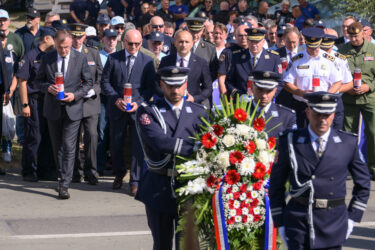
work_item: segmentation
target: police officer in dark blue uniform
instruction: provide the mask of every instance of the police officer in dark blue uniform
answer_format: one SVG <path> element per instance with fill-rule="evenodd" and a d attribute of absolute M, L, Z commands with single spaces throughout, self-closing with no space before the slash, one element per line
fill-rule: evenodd
<path fill-rule="evenodd" d="M 297 129 L 295 111 L 278 104 L 273 103 L 272 101 L 275 95 L 279 84 L 280 78 L 280 74 L 270 71 L 252 71 L 253 81 L 252 89 L 253 95 L 252 111 L 258 103 L 258 110 L 256 116 L 261 115 L 265 118 L 266 121 L 269 120 L 264 130 L 268 133 L 269 137 L 278 137 L 279 133 L 288 129 Z"/>
<path fill-rule="evenodd" d="M 233 96 L 237 94 L 241 95 L 248 94 L 248 85 L 247 87 L 248 78 L 253 70 L 272 71 L 281 74 L 282 70 L 280 58 L 278 52 L 264 49 L 263 46 L 266 41 L 265 38 L 266 31 L 264 30 L 253 28 L 246 29 L 248 37 L 248 46 L 249 50 L 245 50 L 239 53 L 233 53 L 230 71 L 228 73 L 226 79 L 227 94 Z"/>
<path fill-rule="evenodd" d="M 356 135 L 331 128 L 339 95 L 326 92 L 305 93 L 304 98 L 308 100 L 306 112 L 309 122 L 308 127 L 286 133 L 280 137 L 278 160 L 273 167 L 271 172 L 269 193 L 272 215 L 275 226 L 279 229 L 279 233 L 287 242 L 289 249 L 340 249 L 343 244 L 353 230 L 354 221 L 360 222 L 366 207 L 370 190 L 370 177 L 367 165 L 357 145 L 358 139 Z M 350 202 L 347 208 L 345 203 L 346 189 L 346 179 L 349 171 L 353 178 L 354 185 Z M 285 198 L 285 184 L 289 179 L 291 200 L 286 205 Z M 340 152 L 339 158 L 336 152 Z"/>
<path fill-rule="evenodd" d="M 27 10 L 26 17 L 26 25 L 16 30 L 15 33 L 20 36 L 23 42 L 25 49 L 25 54 L 33 48 L 37 47 L 38 41 L 43 27 L 40 27 L 40 14 L 38 10 L 31 8 Z"/>
<path fill-rule="evenodd" d="M 27 53 L 21 62 L 19 71 L 17 73 L 17 77 L 20 81 L 19 89 L 22 103 L 22 115 L 25 117 L 24 132 L 25 139 L 22 151 L 22 175 L 24 181 L 37 181 L 39 175 L 42 180 L 50 176 L 57 175 L 54 173 L 50 173 L 54 170 L 46 169 L 39 169 L 39 164 L 37 165 L 37 158 L 38 161 L 47 155 L 52 155 L 51 147 L 47 148 L 39 148 L 43 137 L 44 140 L 48 139 L 48 133 L 47 122 L 43 115 L 43 100 L 44 96 L 34 84 L 34 82 L 40 63 L 40 58 L 45 54 L 54 48 L 54 42 L 55 30 L 50 27 L 46 27 L 42 30 L 38 48 L 33 49 Z"/>
<path fill-rule="evenodd" d="M 148 223 L 151 230 L 154 242 L 154 250 L 165 250 L 172 249 L 172 245 L 174 232 L 177 221 L 177 206 L 174 191 L 175 163 L 176 155 L 189 156 L 193 153 L 194 143 L 190 138 L 195 133 L 199 131 L 202 123 L 200 117 L 207 117 L 204 107 L 198 104 L 184 100 L 184 94 L 187 87 L 187 81 L 189 69 L 175 66 L 170 66 L 159 69 L 159 73 L 161 77 L 160 85 L 164 92 L 164 98 L 152 104 L 142 106 L 138 109 L 136 121 L 138 133 L 142 142 L 145 154 L 145 158 L 148 168 L 140 184 L 136 198 L 145 204 Z M 176 241 L 176 250 L 178 244 Z"/>

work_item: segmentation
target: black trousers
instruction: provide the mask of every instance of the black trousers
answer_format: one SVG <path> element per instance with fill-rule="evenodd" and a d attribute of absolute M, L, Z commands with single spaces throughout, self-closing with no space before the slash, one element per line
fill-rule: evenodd
<path fill-rule="evenodd" d="M 98 177 L 97 170 L 97 155 L 98 137 L 98 133 L 97 129 L 98 119 L 99 115 L 97 113 L 96 115 L 85 117 L 81 120 L 81 127 L 83 127 L 84 137 L 83 135 L 84 149 L 84 161 L 83 167 L 81 163 L 80 156 L 79 142 L 80 132 L 78 135 L 76 147 L 76 151 L 74 171 L 74 176 L 80 177 L 81 176 L 91 176 Z M 78 130 L 81 131 L 81 129 Z"/>
<path fill-rule="evenodd" d="M 146 205 L 146 213 L 147 217 L 148 225 L 152 233 L 153 241 L 153 250 L 172 250 L 173 244 L 174 233 L 177 226 L 178 221 L 176 216 L 171 216 L 170 214 L 158 211 L 153 209 Z M 178 235 L 176 235 L 176 240 L 175 249 L 179 249 Z"/>
<path fill-rule="evenodd" d="M 51 138 L 53 153 L 58 170 L 58 177 L 60 178 L 59 182 L 60 186 L 68 188 L 72 178 L 74 168 L 75 154 L 76 149 L 77 137 L 80 125 L 81 120 L 72 121 L 67 114 L 64 105 L 61 108 L 61 117 L 56 120 L 48 120 L 48 125 Z"/>

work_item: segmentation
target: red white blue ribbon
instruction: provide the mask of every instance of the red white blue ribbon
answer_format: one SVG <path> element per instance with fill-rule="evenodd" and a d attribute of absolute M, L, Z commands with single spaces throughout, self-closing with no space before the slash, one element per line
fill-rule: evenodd
<path fill-rule="evenodd" d="M 265 205 L 266 209 L 265 220 L 265 236 L 264 249 L 267 250 L 276 250 L 277 244 L 277 230 L 274 226 L 270 209 L 270 204 L 268 195 L 266 192 L 265 197 Z M 265 183 L 264 188 L 267 189 L 269 188 L 269 178 Z"/>
<path fill-rule="evenodd" d="M 218 250 L 229 250 L 229 246 L 227 233 L 225 216 L 223 203 L 222 198 L 222 184 L 221 182 L 220 186 L 215 192 L 212 198 L 213 215 L 215 231 L 217 247 Z"/>

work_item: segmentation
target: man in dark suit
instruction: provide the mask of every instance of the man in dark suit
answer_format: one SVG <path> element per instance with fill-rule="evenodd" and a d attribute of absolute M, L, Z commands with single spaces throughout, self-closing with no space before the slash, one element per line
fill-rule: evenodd
<path fill-rule="evenodd" d="M 4 96 L 8 90 L 9 86 L 8 72 L 6 66 L 5 58 L 4 54 L 4 50 L 2 45 L 1 43 L 0 50 L 0 62 L 1 66 L 0 77 L 0 131 L 2 131 L 2 120 L 3 100 L 7 98 Z M 0 175 L 5 175 L 5 170 L 2 169 L 2 167 L 0 167 Z M 3 35 L 5 38 L 5 33 L 1 31 L 0 35 Z"/>
<path fill-rule="evenodd" d="M 308 128 L 303 128 L 295 131 L 291 131 L 280 137 L 278 160 L 273 167 L 271 172 L 269 193 L 272 215 L 275 226 L 279 229 L 279 234 L 287 241 L 288 249 L 340 249 L 353 230 L 354 222 L 360 222 L 366 207 L 370 192 L 370 179 L 367 165 L 358 147 L 358 139 L 356 135 L 331 128 L 339 94 L 333 94 L 326 92 L 314 92 L 305 94 L 303 98 L 307 99 L 308 105 L 306 112 L 309 122 Z M 347 208 L 345 203 L 346 191 L 346 181 L 349 171 L 352 176 L 354 184 L 351 200 Z M 291 200 L 286 204 L 285 183 L 289 180 Z M 339 158 L 337 152 L 341 152 Z"/>
<path fill-rule="evenodd" d="M 85 31 L 86 25 L 80 24 L 71 24 L 70 27 L 73 39 L 72 44 L 72 49 L 84 54 L 87 58 L 88 64 L 92 78 L 93 86 L 84 97 L 83 106 L 83 115 L 82 124 L 84 131 L 84 135 L 83 139 L 84 143 L 84 156 L 85 154 L 84 166 L 81 165 L 79 153 L 79 136 L 77 142 L 76 158 L 73 178 L 72 182 L 81 182 L 84 176 L 88 183 L 92 185 L 98 184 L 97 163 L 97 159 L 96 154 L 98 142 L 98 134 L 97 127 L 99 114 L 101 110 L 100 97 L 101 88 L 100 87 L 101 76 L 103 68 L 100 59 L 99 52 L 96 48 L 88 47 L 83 44 L 86 37 Z"/>
<path fill-rule="evenodd" d="M 139 51 L 142 43 L 142 36 L 137 30 L 133 29 L 126 31 L 123 42 L 125 49 L 109 55 L 103 71 L 101 83 L 103 94 L 107 96 L 107 109 L 110 126 L 110 147 L 112 159 L 112 165 L 116 176 L 113 185 L 113 189 L 120 189 L 122 185 L 122 181 L 126 171 L 124 157 L 124 147 L 128 128 L 130 134 L 127 135 L 131 137 L 131 160 L 130 177 L 131 193 L 135 195 L 141 174 L 143 159 L 142 150 L 139 143 L 135 128 L 135 112 L 142 103 L 150 99 L 154 91 L 155 71 L 152 58 L 147 56 Z M 126 103 L 123 98 L 124 88 L 125 83 L 132 83 L 132 96 L 131 109 L 126 109 Z"/>
<path fill-rule="evenodd" d="M 248 78 L 254 70 L 268 71 L 272 71 L 276 73 L 281 74 L 282 72 L 281 63 L 279 55 L 276 51 L 268 50 L 262 48 L 265 42 L 265 35 L 266 31 L 264 30 L 253 28 L 246 29 L 248 40 L 248 50 L 243 50 L 238 53 L 233 53 L 230 71 L 227 74 L 226 80 L 227 90 L 227 94 L 233 96 L 237 94 L 242 95 L 248 95 Z"/>
<path fill-rule="evenodd" d="M 262 114 L 265 120 L 265 121 L 269 120 L 265 127 L 265 131 L 268 133 L 269 137 L 273 137 L 278 138 L 280 132 L 290 129 L 297 129 L 295 111 L 278 104 L 273 103 L 272 101 L 276 93 L 278 85 L 281 79 L 279 74 L 271 71 L 253 71 L 252 74 L 253 78 L 253 82 L 252 89 L 254 99 L 252 105 L 252 112 L 256 106 L 259 101 L 256 117 Z"/>
<path fill-rule="evenodd" d="M 72 178 L 73 172 L 77 137 L 81 120 L 83 116 L 83 99 L 93 85 L 89 68 L 86 56 L 71 49 L 72 45 L 72 38 L 70 33 L 65 30 L 57 30 L 55 40 L 56 50 L 48 53 L 42 57 L 40 67 L 38 71 L 35 83 L 45 95 L 44 100 L 43 114 L 47 118 L 55 160 L 59 173 L 59 187 L 58 185 L 59 198 L 64 199 L 70 198 L 68 188 Z M 64 79 L 64 98 L 59 101 L 56 96 L 62 91 L 55 83 L 55 72 L 62 72 Z"/>
<path fill-rule="evenodd" d="M 161 76 L 160 84 L 164 94 L 164 98 L 153 103 L 149 106 L 145 104 L 138 109 L 136 119 L 139 136 L 141 140 L 145 154 L 145 160 L 148 167 L 147 171 L 142 179 L 136 199 L 141 201 L 145 204 L 148 223 L 152 233 L 154 243 L 153 250 L 171 250 L 175 228 L 178 219 L 176 197 L 174 193 L 175 161 L 177 155 L 185 156 L 189 156 L 193 153 L 194 143 L 191 138 L 196 132 L 200 131 L 201 117 L 207 118 L 207 114 L 203 106 L 184 100 L 184 94 L 188 84 L 187 83 L 189 68 L 182 68 L 175 66 L 160 68 L 158 72 Z M 176 240 L 176 249 L 178 249 L 178 240 Z"/>
<path fill-rule="evenodd" d="M 219 62 L 216 55 L 216 49 L 215 45 L 214 45 L 209 42 L 202 40 L 203 29 L 205 20 L 204 18 L 194 17 L 196 18 L 186 18 L 185 21 L 187 23 L 188 29 L 192 36 L 193 40 L 192 52 L 202 58 L 205 59 L 209 66 L 210 73 L 213 80 L 217 79 L 217 74 L 218 70 Z"/>
<path fill-rule="evenodd" d="M 191 49 L 193 45 L 192 38 L 191 34 L 187 31 L 179 31 L 175 36 L 175 46 L 178 54 L 173 54 L 165 57 L 161 60 L 159 68 L 163 68 L 167 66 L 176 66 L 176 64 L 180 67 L 187 67 L 191 69 L 188 75 L 188 83 L 186 97 L 187 95 L 187 100 L 193 102 L 201 104 L 203 103 L 209 107 L 208 99 L 212 93 L 212 83 L 209 71 L 207 62 L 205 60 L 191 52 Z M 159 93 L 161 93 L 159 88 Z"/>

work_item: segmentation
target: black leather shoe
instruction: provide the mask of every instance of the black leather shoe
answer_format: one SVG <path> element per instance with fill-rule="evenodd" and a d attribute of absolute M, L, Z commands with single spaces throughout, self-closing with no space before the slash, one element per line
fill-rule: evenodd
<path fill-rule="evenodd" d="M 87 176 L 87 180 L 88 184 L 93 185 L 97 185 L 99 183 L 97 178 L 95 176 L 91 175 L 92 176 Z"/>
<path fill-rule="evenodd" d="M 30 182 L 37 182 L 38 180 L 38 178 L 34 175 L 25 175 L 27 176 L 23 176 L 23 181 Z"/>
<path fill-rule="evenodd" d="M 58 195 L 60 199 L 69 199 L 70 197 L 70 195 L 68 191 L 68 188 L 62 187 L 61 187 L 59 191 L 59 195 Z"/>
<path fill-rule="evenodd" d="M 116 176 L 114 181 L 113 184 L 112 189 L 116 190 L 121 188 L 123 183 L 123 176 Z"/>

